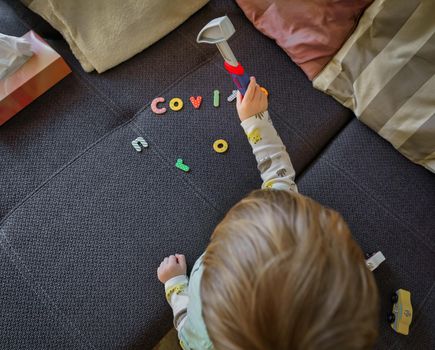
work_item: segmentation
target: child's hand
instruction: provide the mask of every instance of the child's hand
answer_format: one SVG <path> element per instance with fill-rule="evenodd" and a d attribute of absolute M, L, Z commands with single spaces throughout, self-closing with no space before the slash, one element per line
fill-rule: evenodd
<path fill-rule="evenodd" d="M 157 270 L 158 279 L 163 283 L 165 283 L 172 278 L 181 275 L 186 275 L 187 269 L 186 261 L 184 255 L 179 254 L 175 254 L 165 258 L 164 259 Z"/>
<path fill-rule="evenodd" d="M 237 95 L 237 111 L 239 115 L 240 120 L 243 121 L 254 115 L 258 114 L 267 110 L 268 106 L 268 100 L 266 94 L 261 91 L 259 86 L 256 82 L 255 77 L 251 77 L 249 85 L 243 98 L 238 90 Z"/>

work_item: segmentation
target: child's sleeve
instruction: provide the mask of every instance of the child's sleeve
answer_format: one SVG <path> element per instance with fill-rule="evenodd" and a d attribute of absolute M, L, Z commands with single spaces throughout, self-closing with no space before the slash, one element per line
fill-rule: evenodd
<path fill-rule="evenodd" d="M 187 350 L 194 350 L 198 349 L 205 350 L 213 350 L 213 346 L 208 336 L 205 324 L 202 317 L 202 308 L 200 294 L 200 286 L 203 269 L 202 261 L 203 254 L 197 260 L 192 268 L 189 281 L 186 275 L 177 276 L 167 281 L 165 284 L 166 297 L 173 310 L 174 318 L 174 325 L 177 330 L 182 349 Z"/>
<path fill-rule="evenodd" d="M 166 298 L 168 302 L 173 310 L 174 320 L 174 325 L 178 332 L 182 328 L 184 323 L 186 319 L 187 311 L 187 306 L 189 301 L 188 290 L 188 279 L 186 275 L 181 275 L 172 278 L 165 283 L 165 290 Z"/>
<path fill-rule="evenodd" d="M 282 141 L 274 127 L 270 118 L 268 111 L 261 113 L 244 120 L 241 124 L 250 143 L 257 161 L 258 167 L 263 181 L 262 188 L 268 188 L 284 190 L 288 190 L 296 192 L 298 191 L 297 187 L 294 181 L 295 177 L 295 172 L 291 162 L 290 158 Z"/>

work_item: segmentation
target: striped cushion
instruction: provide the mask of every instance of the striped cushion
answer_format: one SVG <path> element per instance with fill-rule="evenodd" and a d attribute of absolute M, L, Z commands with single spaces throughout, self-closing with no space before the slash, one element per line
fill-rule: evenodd
<path fill-rule="evenodd" d="M 354 111 L 357 117 L 387 140 L 404 155 L 414 162 L 422 165 L 435 173 L 435 0 L 375 0 L 362 16 L 356 29 L 336 55 L 312 83 L 315 87 L 331 95 L 341 103 Z"/>

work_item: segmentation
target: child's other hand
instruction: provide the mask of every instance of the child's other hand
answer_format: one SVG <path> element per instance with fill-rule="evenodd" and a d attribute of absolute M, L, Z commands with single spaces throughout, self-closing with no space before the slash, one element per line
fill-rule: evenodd
<path fill-rule="evenodd" d="M 240 120 L 243 121 L 254 115 L 258 114 L 267 110 L 268 106 L 268 100 L 266 94 L 261 91 L 259 86 L 256 82 L 255 77 L 251 77 L 249 85 L 243 98 L 238 90 L 237 95 L 237 111 L 239 115 Z"/>
<path fill-rule="evenodd" d="M 179 254 L 175 254 L 165 258 L 164 259 L 157 270 L 158 279 L 163 283 L 165 283 L 172 278 L 181 275 L 186 275 L 187 269 L 186 261 L 184 255 Z"/>

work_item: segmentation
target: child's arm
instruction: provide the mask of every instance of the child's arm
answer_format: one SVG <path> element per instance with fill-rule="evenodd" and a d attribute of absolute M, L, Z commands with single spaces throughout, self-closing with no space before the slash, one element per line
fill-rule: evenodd
<path fill-rule="evenodd" d="M 159 280 L 165 285 L 165 292 L 167 300 L 173 310 L 174 318 L 174 326 L 179 332 L 185 321 L 187 313 L 187 306 L 189 301 L 188 290 L 188 279 L 186 275 L 186 263 L 184 255 L 175 254 L 168 257 L 163 260 L 157 271 Z"/>
<path fill-rule="evenodd" d="M 289 190 L 297 192 L 297 187 L 294 181 L 295 176 L 295 172 L 286 149 L 273 125 L 267 110 L 268 105 L 267 96 L 263 93 L 253 77 L 251 77 L 251 80 L 243 100 L 239 92 L 237 96 L 237 109 L 242 126 L 253 149 L 253 152 L 256 158 L 263 182 L 262 188 L 270 188 L 284 190 Z"/>
<path fill-rule="evenodd" d="M 165 284 L 165 289 L 166 297 L 173 310 L 174 318 L 174 325 L 177 330 L 181 347 L 186 350 L 200 349 L 203 350 L 212 350 L 213 348 L 210 340 L 202 317 L 200 295 L 200 284 L 202 273 L 202 255 L 196 262 L 192 269 L 189 283 L 186 274 L 186 263 L 184 255 L 175 254 L 164 259 L 157 271 L 158 277 L 161 282 Z"/>

